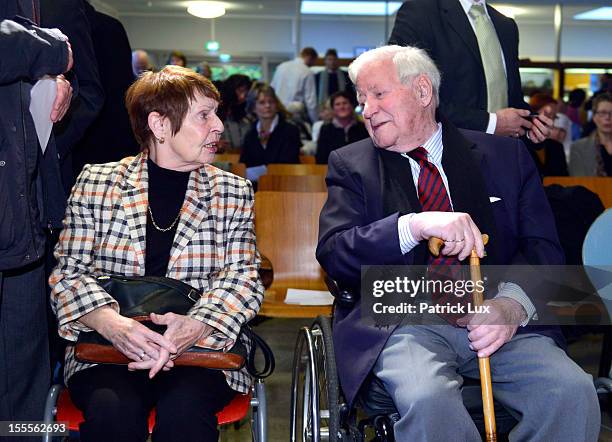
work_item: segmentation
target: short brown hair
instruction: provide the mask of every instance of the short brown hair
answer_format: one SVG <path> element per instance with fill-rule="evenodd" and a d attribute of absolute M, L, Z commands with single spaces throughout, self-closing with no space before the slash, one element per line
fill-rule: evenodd
<path fill-rule="evenodd" d="M 301 50 L 300 55 L 302 57 L 307 56 L 315 59 L 318 58 L 318 54 L 316 50 L 312 47 L 305 47 Z"/>
<path fill-rule="evenodd" d="M 593 112 L 596 112 L 600 103 L 605 102 L 612 102 L 612 94 L 608 93 L 609 92 L 606 92 L 599 94 L 593 98 L 592 107 Z"/>
<path fill-rule="evenodd" d="M 148 117 L 151 112 L 157 112 L 169 120 L 173 135 L 179 131 L 191 104 L 195 99 L 197 93 L 220 102 L 220 96 L 218 91 L 211 81 L 190 69 L 177 66 L 167 66 L 158 72 L 145 72 L 130 86 L 126 94 L 126 105 L 134 135 L 142 151 L 147 151 L 153 139 L 153 134 L 148 124 Z"/>

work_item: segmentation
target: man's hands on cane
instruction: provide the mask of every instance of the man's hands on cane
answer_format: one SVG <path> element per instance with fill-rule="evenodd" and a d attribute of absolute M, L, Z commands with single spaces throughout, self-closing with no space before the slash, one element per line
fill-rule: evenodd
<path fill-rule="evenodd" d="M 499 297 L 490 300 L 486 300 L 483 305 L 488 307 L 488 312 L 471 313 L 457 320 L 457 325 L 463 327 L 467 327 L 469 332 L 468 337 L 470 341 L 470 349 L 477 352 L 479 357 L 486 357 L 491 355 L 514 336 L 519 326 L 526 318 L 527 314 L 522 305 L 513 299 L 505 297 Z"/>
<path fill-rule="evenodd" d="M 475 248 L 479 257 L 484 257 L 484 246 L 481 233 L 471 218 L 469 214 L 457 212 L 443 212 L 429 211 L 414 214 L 411 218 L 409 224 L 410 231 L 415 240 L 420 241 L 435 237 L 444 240 L 444 246 L 440 252 L 446 256 L 453 256 L 457 255 L 459 260 L 463 260 L 470 256 L 472 250 Z"/>

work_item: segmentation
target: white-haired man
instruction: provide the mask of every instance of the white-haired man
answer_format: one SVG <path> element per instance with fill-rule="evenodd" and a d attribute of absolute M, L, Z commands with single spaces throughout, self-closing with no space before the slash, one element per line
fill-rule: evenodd
<path fill-rule="evenodd" d="M 483 264 L 560 264 L 564 261 L 553 218 L 533 163 L 521 140 L 457 129 L 442 116 L 436 120 L 440 74 L 425 51 L 411 47 L 387 46 L 366 52 L 355 60 L 349 69 L 371 138 L 331 152 L 327 179 L 328 199 L 321 213 L 317 257 L 325 271 L 341 285 L 359 290 L 362 265 L 415 265 L 433 263 L 426 251 L 426 240 L 434 235 L 446 241 L 442 253 L 448 261 L 466 259 L 474 247 L 483 258 L 482 230 L 491 236 Z M 401 417 L 394 427 L 397 441 L 475 441 L 481 438 L 460 397 L 463 377 L 478 377 L 478 356 L 491 356 L 494 396 L 520 419 L 510 436 L 511 440 L 567 440 L 596 441 L 599 428 L 600 414 L 593 382 L 562 350 L 562 338 L 557 327 L 533 327 L 540 304 L 527 285 L 506 282 L 488 303 L 491 312 L 481 324 L 482 316 L 464 317 L 452 325 L 441 321 L 436 325 L 367 326 L 359 302 L 351 307 L 338 305 L 334 317 L 334 338 L 338 368 L 343 391 L 350 402 L 355 401 L 366 378 L 373 373 L 385 386 Z"/>

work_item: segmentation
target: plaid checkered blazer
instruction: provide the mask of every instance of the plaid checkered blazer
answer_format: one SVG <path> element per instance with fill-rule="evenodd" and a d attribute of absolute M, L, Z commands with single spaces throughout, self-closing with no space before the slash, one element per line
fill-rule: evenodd
<path fill-rule="evenodd" d="M 191 172 L 179 222 L 170 255 L 166 276 L 182 281 L 202 291 L 201 298 L 189 312 L 190 316 L 213 327 L 216 332 L 196 344 L 209 348 L 224 349 L 231 347 L 243 325 L 255 316 L 261 304 L 264 290 L 258 275 L 260 260 L 256 247 L 253 220 L 253 191 L 249 181 L 207 165 Z M 52 307 L 58 319 L 60 336 L 70 341 L 76 341 L 79 332 L 91 330 L 79 321 L 80 317 L 104 305 L 110 305 L 118 311 L 118 303 L 96 283 L 96 277 L 109 274 L 131 276 L 144 275 L 148 192 L 147 154 L 142 154 L 113 163 L 86 166 L 78 178 L 69 199 L 64 225 L 55 253 L 58 263 L 50 277 Z M 252 380 L 244 370 L 224 372 L 230 388 L 245 393 Z M 66 349 L 65 381 L 77 371 L 94 366 L 75 361 L 73 344 Z"/>

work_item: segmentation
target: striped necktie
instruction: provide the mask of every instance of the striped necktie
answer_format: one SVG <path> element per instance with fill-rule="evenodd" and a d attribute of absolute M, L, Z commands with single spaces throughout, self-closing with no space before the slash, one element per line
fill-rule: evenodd
<path fill-rule="evenodd" d="M 487 108 L 488 112 L 493 113 L 508 106 L 507 78 L 504 69 L 502 57 L 502 52 L 498 37 L 493 24 L 486 13 L 483 5 L 473 4 L 468 12 L 473 21 L 484 70 L 487 87 Z"/>
<path fill-rule="evenodd" d="M 420 169 L 418 180 L 418 197 L 423 211 L 436 211 L 453 212 L 449 196 L 440 173 L 435 165 L 427 160 L 427 152 L 422 146 L 406 154 L 419 163 Z M 462 276 L 462 267 L 456 256 L 445 256 L 441 254 L 437 257 L 429 255 L 428 260 L 428 279 L 443 282 L 454 281 Z M 450 304 L 460 304 L 468 302 L 470 297 L 457 298 L 453 293 L 435 292 L 432 295 L 434 303 L 441 305 Z M 454 324 L 464 314 L 442 314 L 441 316 L 449 323 Z"/>

